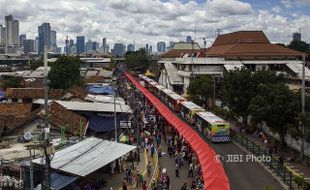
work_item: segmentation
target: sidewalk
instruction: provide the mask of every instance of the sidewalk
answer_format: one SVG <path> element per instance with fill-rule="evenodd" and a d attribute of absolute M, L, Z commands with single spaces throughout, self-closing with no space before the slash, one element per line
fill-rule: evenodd
<path fill-rule="evenodd" d="M 285 165 L 289 167 L 290 169 L 294 171 L 294 173 L 301 175 L 299 176 L 304 176 L 305 180 L 308 182 L 310 182 L 310 168 L 299 163 L 291 162 L 284 160 Z M 268 149 L 268 144 L 265 144 L 261 138 L 257 138 L 250 134 L 246 132 L 241 133 L 253 141 L 257 144 L 264 148 Z M 230 120 L 229 122 L 230 122 L 232 130 L 238 133 L 240 133 L 240 127 L 237 126 L 237 122 L 235 121 Z M 285 158 L 287 158 L 291 156 L 288 152 L 285 152 L 284 155 Z M 276 156 L 278 156 L 277 154 Z"/>

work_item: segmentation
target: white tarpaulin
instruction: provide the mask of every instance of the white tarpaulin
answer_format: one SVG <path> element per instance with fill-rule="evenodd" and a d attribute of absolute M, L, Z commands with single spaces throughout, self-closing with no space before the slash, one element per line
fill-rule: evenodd
<path fill-rule="evenodd" d="M 135 149 L 136 147 L 130 145 L 119 143 L 113 141 L 109 141 L 93 137 L 90 137 L 80 142 L 62 150 L 56 152 L 51 161 L 51 168 L 79 176 L 86 176 L 107 165 L 113 161 Z M 32 161 L 34 163 L 42 165 L 46 162 L 43 158 L 39 158 Z"/>
<path fill-rule="evenodd" d="M 244 65 L 242 64 L 225 64 L 224 66 L 227 71 L 231 71 L 239 69 L 240 71 L 241 69 Z"/>

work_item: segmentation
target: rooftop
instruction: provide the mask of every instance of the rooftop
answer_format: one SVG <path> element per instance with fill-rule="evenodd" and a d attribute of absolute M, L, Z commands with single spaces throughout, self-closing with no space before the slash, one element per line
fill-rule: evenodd
<path fill-rule="evenodd" d="M 10 98 L 28 98 L 32 99 L 39 98 L 43 98 L 44 96 L 44 89 L 42 88 L 8 88 L 6 94 L 7 97 Z M 54 99 L 60 99 L 62 95 L 62 89 L 51 89 L 49 92 L 49 98 Z"/>

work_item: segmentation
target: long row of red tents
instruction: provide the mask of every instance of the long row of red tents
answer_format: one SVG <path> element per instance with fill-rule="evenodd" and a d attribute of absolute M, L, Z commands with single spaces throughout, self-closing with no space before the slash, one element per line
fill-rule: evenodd
<path fill-rule="evenodd" d="M 125 75 L 136 87 L 153 105 L 157 110 L 170 124 L 172 126 L 182 135 L 191 147 L 196 154 L 200 163 L 203 175 L 204 183 L 204 190 L 230 190 L 230 184 L 226 174 L 222 165 L 216 158 L 217 158 L 215 151 L 186 123 L 179 118 L 166 106 L 156 97 L 150 92 L 145 88 L 135 79 L 128 73 L 125 73 Z"/>

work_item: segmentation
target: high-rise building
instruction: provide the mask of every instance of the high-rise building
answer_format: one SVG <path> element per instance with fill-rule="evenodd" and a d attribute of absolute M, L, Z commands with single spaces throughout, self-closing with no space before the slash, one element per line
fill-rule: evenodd
<path fill-rule="evenodd" d="M 37 36 L 35 39 L 34 50 L 37 54 L 39 50 L 38 51 L 39 45 L 39 39 Z"/>
<path fill-rule="evenodd" d="M 99 50 L 99 43 L 95 41 L 93 42 L 92 43 L 92 49 L 91 47 L 92 51 L 96 51 Z"/>
<path fill-rule="evenodd" d="M 19 24 L 18 20 L 14 20 L 12 15 L 7 15 L 9 16 L 5 16 L 6 32 L 6 51 L 9 53 L 14 53 L 19 45 Z"/>
<path fill-rule="evenodd" d="M 108 43 L 105 48 L 105 52 L 108 53 L 110 52 L 110 47 Z"/>
<path fill-rule="evenodd" d="M 92 51 L 92 41 L 90 40 L 89 39 L 86 43 L 86 52 Z"/>
<path fill-rule="evenodd" d="M 31 52 L 35 52 L 35 40 L 31 39 L 27 39 L 23 41 L 24 47 L 23 45 L 24 49 L 24 53 L 27 54 Z"/>
<path fill-rule="evenodd" d="M 85 37 L 83 36 L 77 36 L 76 39 L 77 53 L 77 54 L 81 54 L 81 53 L 85 52 Z"/>
<path fill-rule="evenodd" d="M 162 41 L 161 41 L 157 43 L 157 52 L 161 52 L 161 53 L 166 51 L 166 43 Z"/>
<path fill-rule="evenodd" d="M 23 49 L 24 45 L 24 40 L 26 40 L 26 34 L 21 34 L 19 37 L 19 41 L 20 47 L 22 47 Z"/>
<path fill-rule="evenodd" d="M 126 46 L 122 43 L 116 43 L 115 42 L 114 47 L 112 51 L 113 56 L 117 56 L 115 57 L 119 56 L 121 57 L 125 55 L 126 50 Z"/>
<path fill-rule="evenodd" d="M 0 25 L 0 46 L 4 46 L 6 42 L 6 28 L 4 26 Z"/>
<path fill-rule="evenodd" d="M 293 41 L 301 41 L 301 33 L 297 32 L 295 33 L 293 33 Z"/>
<path fill-rule="evenodd" d="M 57 46 L 57 32 L 54 30 L 52 30 L 50 36 L 51 44 L 50 45 L 53 50 L 56 50 Z"/>
<path fill-rule="evenodd" d="M 107 41 L 106 38 L 103 38 L 102 41 L 102 51 L 105 52 L 106 52 Z"/>
<path fill-rule="evenodd" d="M 191 36 L 187 36 L 186 39 L 187 44 L 188 43 L 192 43 L 192 37 Z"/>
<path fill-rule="evenodd" d="M 135 48 L 133 44 L 128 44 L 127 47 L 127 52 L 134 52 L 135 50 Z"/>
<path fill-rule="evenodd" d="M 152 49 L 152 45 L 150 45 L 148 53 L 150 54 L 148 55 L 152 55 L 153 51 Z"/>
<path fill-rule="evenodd" d="M 49 23 L 43 23 L 42 25 L 38 27 L 39 42 L 38 53 L 42 55 L 44 52 L 44 47 L 46 44 L 48 51 L 51 48 L 50 43 L 51 45 L 51 40 L 50 36 L 51 32 L 51 28 Z"/>
<path fill-rule="evenodd" d="M 72 49 L 74 45 L 74 41 L 75 40 L 71 39 L 69 41 L 69 54 L 73 54 L 74 52 L 73 53 Z"/>

